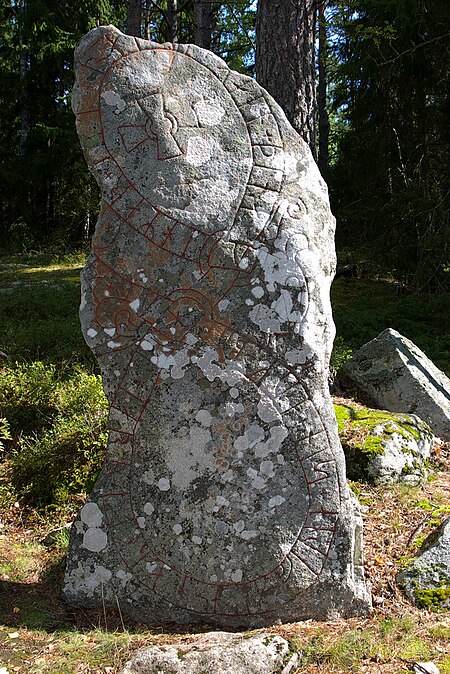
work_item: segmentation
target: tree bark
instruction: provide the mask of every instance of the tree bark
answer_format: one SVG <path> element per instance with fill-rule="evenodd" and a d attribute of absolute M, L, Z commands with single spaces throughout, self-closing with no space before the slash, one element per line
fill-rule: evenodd
<path fill-rule="evenodd" d="M 178 20 L 177 13 L 178 9 L 177 4 L 177 0 L 167 0 L 167 9 L 166 13 L 167 25 L 166 40 L 169 42 L 176 43 L 178 40 Z"/>
<path fill-rule="evenodd" d="M 20 122 L 19 145 L 19 157 L 23 158 L 26 153 L 26 148 L 30 131 L 30 121 L 29 106 L 28 85 L 29 53 L 25 46 L 24 41 L 25 20 L 27 9 L 27 0 L 20 0 L 19 7 L 19 31 L 20 89 Z"/>
<path fill-rule="evenodd" d="M 329 139 L 330 125 L 327 107 L 327 29 L 325 13 L 326 0 L 322 0 L 318 7 L 319 41 L 319 64 L 318 73 L 319 77 L 318 82 L 317 103 L 318 125 L 319 134 L 318 143 L 318 165 L 323 175 L 326 175 L 329 164 Z"/>
<path fill-rule="evenodd" d="M 208 0 L 195 0 L 194 7 L 195 36 L 194 41 L 197 46 L 210 49 L 212 38 L 212 3 Z"/>
<path fill-rule="evenodd" d="M 137 37 L 141 37 L 141 29 L 142 9 L 141 0 L 127 0 L 127 9 L 126 30 L 127 34 Z"/>
<path fill-rule="evenodd" d="M 257 80 L 275 99 L 283 109 L 292 125 L 308 144 L 316 157 L 316 134 L 315 113 L 316 103 L 315 80 L 315 46 L 316 0 L 258 0 L 256 27 L 256 70 Z"/>

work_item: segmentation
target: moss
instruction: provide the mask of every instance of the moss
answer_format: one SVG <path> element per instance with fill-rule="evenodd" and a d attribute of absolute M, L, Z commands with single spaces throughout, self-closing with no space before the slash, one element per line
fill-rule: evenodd
<path fill-rule="evenodd" d="M 368 467 L 370 462 L 375 456 L 384 454 L 384 442 L 396 433 L 407 441 L 420 439 L 422 430 L 426 432 L 429 428 L 422 422 L 418 422 L 409 415 L 405 414 L 394 414 L 384 410 L 378 410 L 345 404 L 346 405 L 335 405 L 335 411 L 339 434 L 347 460 L 347 474 L 350 479 L 357 480 L 363 478 L 368 478 Z M 410 467 L 405 467 L 404 472 L 414 472 L 415 465 Z M 377 427 L 383 429 L 378 431 L 376 436 L 373 432 Z M 419 465 L 419 473 L 422 472 Z"/>
<path fill-rule="evenodd" d="M 426 589 L 415 589 L 414 593 L 416 605 L 420 608 L 429 609 L 444 609 L 443 603 L 448 600 L 450 600 L 450 586 L 446 585 L 442 585 L 441 587 Z"/>

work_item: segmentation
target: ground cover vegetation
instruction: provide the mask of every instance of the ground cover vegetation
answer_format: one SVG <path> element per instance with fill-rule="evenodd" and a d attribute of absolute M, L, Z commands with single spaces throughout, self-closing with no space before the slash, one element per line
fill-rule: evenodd
<path fill-rule="evenodd" d="M 106 403 L 99 374 L 82 337 L 78 318 L 79 272 L 87 257 L 84 253 L 66 256 L 35 255 L 7 256 L 0 260 L 0 499 L 0 665 L 11 671 L 57 674 L 117 672 L 134 650 L 144 645 L 192 639 L 198 628 L 189 628 L 178 633 L 123 623 L 120 613 L 75 612 L 60 602 L 59 593 L 68 541 L 67 525 L 85 500 L 102 463 L 106 441 Z M 450 674 L 450 621 L 447 614 L 434 613 L 432 602 L 419 611 L 408 604 L 395 584 L 395 574 L 417 553 L 426 537 L 450 512 L 449 458 L 446 446 L 436 448 L 431 469 L 432 475 L 426 486 L 409 489 L 398 486 L 383 489 L 352 481 L 352 487 L 361 504 L 365 523 L 366 570 L 376 600 L 375 613 L 370 619 L 293 624 L 275 628 L 287 639 L 300 658 L 293 672 L 380 672 L 397 673 L 407 666 L 402 660 L 435 661 L 443 674 Z M 362 320 L 368 310 L 362 303 L 349 340 L 339 332 L 332 360 L 338 367 L 357 347 L 386 327 L 382 298 L 388 293 L 392 315 L 397 314 L 405 296 L 391 292 L 388 281 L 376 278 L 338 279 L 332 293 L 340 299 L 334 312 L 338 324 L 345 319 L 345 308 L 353 303 L 354 283 L 366 296 L 371 321 Z M 420 313 L 422 298 L 411 294 L 411 324 L 415 338 L 423 347 L 441 344 L 440 324 Z M 450 372 L 450 357 L 438 349 L 444 369 Z M 25 292 L 29 303 L 19 309 Z M 45 542 L 46 535 L 62 526 Z M 432 301 L 443 301 L 437 295 Z"/>

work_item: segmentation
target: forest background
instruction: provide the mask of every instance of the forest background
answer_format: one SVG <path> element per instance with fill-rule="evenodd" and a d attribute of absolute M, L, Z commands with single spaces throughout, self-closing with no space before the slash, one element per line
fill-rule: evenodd
<path fill-rule="evenodd" d="M 158 41 L 192 42 L 210 48 L 233 68 L 254 77 L 259 65 L 258 80 L 269 89 L 290 117 L 288 95 L 279 85 L 284 78 L 286 90 L 304 87 L 309 94 L 307 123 L 297 124 L 297 130 L 306 135 L 329 187 L 333 211 L 337 219 L 337 244 L 339 250 L 366 251 L 364 257 L 379 264 L 416 291 L 442 291 L 448 288 L 449 271 L 450 113 L 450 6 L 447 0 L 302 0 L 293 3 L 259 0 L 259 30 L 255 36 L 256 2 L 249 0 L 231 2 L 186 0 L 0 0 L 0 249 L 5 252 L 76 248 L 89 239 L 95 225 L 99 199 L 98 187 L 88 172 L 78 142 L 70 104 L 73 81 L 73 50 L 81 36 L 96 25 L 111 23 L 126 32 Z M 296 59 L 299 76 L 297 83 L 263 64 L 281 62 L 289 76 Z M 300 36 L 303 28 L 308 38 L 289 40 L 289 30 Z M 287 6 L 296 14 L 287 24 Z"/>

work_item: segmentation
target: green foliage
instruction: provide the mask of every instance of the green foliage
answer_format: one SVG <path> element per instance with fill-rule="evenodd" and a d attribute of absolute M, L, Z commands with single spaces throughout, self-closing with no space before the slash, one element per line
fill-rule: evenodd
<path fill-rule="evenodd" d="M 70 107 L 70 92 L 73 82 L 72 62 L 74 48 L 81 36 L 100 22 L 113 18 L 110 2 L 106 0 L 77 2 L 73 0 L 57 3 L 46 0 L 7 0 L 0 10 L 0 27 L 2 34 L 0 45 L 0 176 L 0 229 L 3 250 L 21 250 L 32 246 L 36 248 L 55 239 L 67 245 L 80 240 L 86 235 L 97 210 L 98 194 L 95 183 L 88 173 L 76 135 L 73 114 Z"/>
<path fill-rule="evenodd" d="M 391 278 L 377 278 L 377 272 L 370 261 L 370 252 L 365 248 L 358 260 L 359 265 L 367 278 L 351 279 L 338 278 L 333 284 L 331 294 L 334 318 L 338 336 L 341 340 L 338 344 L 338 354 L 350 350 L 355 350 L 375 337 L 387 327 L 391 327 L 413 341 L 436 365 L 450 376 L 450 336 L 445 327 L 445 317 L 450 315 L 450 294 L 419 295 L 400 285 Z"/>
<path fill-rule="evenodd" d="M 239 0 L 235 2 L 224 3 L 217 15 L 213 50 L 226 61 L 231 68 L 249 75 L 254 74 L 255 50 L 255 27 L 256 13 L 253 0 Z"/>
<path fill-rule="evenodd" d="M 344 634 L 338 634 L 332 636 L 319 632 L 306 643 L 299 641 L 297 646 L 300 653 L 300 665 L 305 666 L 311 664 L 326 667 L 327 671 L 348 672 L 361 672 L 361 663 L 373 659 L 389 661 L 400 657 L 407 659 L 429 660 L 435 657 L 435 652 L 426 639 L 417 636 L 418 624 L 411 616 L 406 615 L 400 618 L 385 618 L 367 628 L 347 629 Z"/>
<path fill-rule="evenodd" d="M 4 450 L 4 446 L 3 441 L 7 440 L 11 440 L 10 428 L 9 423 L 5 418 L 1 417 L 0 418 L 0 451 Z"/>
<path fill-rule="evenodd" d="M 38 360 L 45 362 L 68 361 L 84 363 L 92 369 L 93 358 L 84 341 L 77 316 L 80 298 L 79 279 L 79 271 L 85 259 L 85 255 L 69 256 L 27 256 L 0 259 L 0 314 L 2 318 L 0 322 L 0 348 L 12 362 L 17 359 Z"/>
<path fill-rule="evenodd" d="M 343 337 L 339 335 L 334 339 L 333 350 L 331 355 L 330 364 L 331 368 L 337 371 L 343 366 L 345 362 L 351 358 L 354 349 L 348 347 L 344 341 Z"/>
<path fill-rule="evenodd" d="M 14 442 L 8 456 L 12 482 L 18 495 L 34 506 L 54 505 L 66 501 L 69 495 L 91 490 L 100 467 L 106 446 L 107 402 L 103 392 L 101 380 L 98 375 L 88 373 L 79 366 L 69 369 L 63 375 L 57 374 L 55 365 L 46 365 L 40 361 L 27 364 L 18 364 L 0 369 L 0 409 L 11 425 Z"/>
<path fill-rule="evenodd" d="M 384 266 L 395 268 L 397 275 L 407 278 L 419 289 L 445 290 L 449 282 L 449 243 L 450 220 L 448 104 L 450 68 L 450 48 L 448 38 L 450 5 L 442 0 L 427 4 L 420 0 L 353 0 L 331 2 L 330 20 L 333 39 L 331 46 L 332 127 L 339 129 L 338 137 L 334 139 L 334 161 L 330 171 L 331 195 L 338 221 L 338 243 L 368 244 Z"/>

